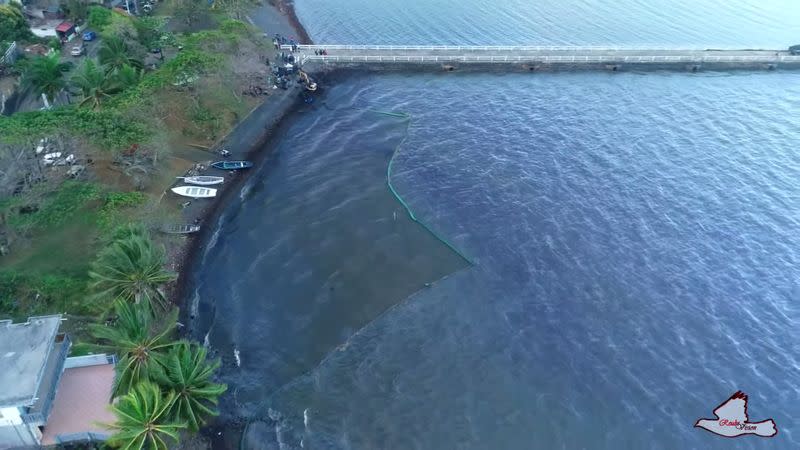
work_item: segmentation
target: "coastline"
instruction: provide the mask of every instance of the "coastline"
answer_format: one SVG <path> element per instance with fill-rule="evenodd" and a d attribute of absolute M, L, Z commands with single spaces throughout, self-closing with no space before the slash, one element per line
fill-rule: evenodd
<path fill-rule="evenodd" d="M 251 175 L 251 170 L 229 174 L 208 167 L 202 174 L 225 176 L 227 181 L 218 189 L 219 195 L 208 201 L 194 201 L 180 212 L 184 223 L 201 223 L 201 231 L 192 235 L 188 235 L 179 242 L 172 241 L 167 244 L 168 268 L 178 275 L 176 279 L 166 287 L 166 291 L 180 309 L 180 323 L 186 325 L 193 321 L 186 300 L 189 296 L 187 273 L 213 231 L 211 227 L 227 200 L 240 191 L 243 185 Z M 270 154 L 267 143 L 287 117 L 304 105 L 299 95 L 301 87 L 296 84 L 287 90 L 277 90 L 257 106 L 222 138 L 218 141 L 217 148 L 225 147 L 231 152 L 229 160 L 250 160 L 256 165 L 261 164 Z M 274 22 L 282 22 L 280 27 L 294 30 L 303 44 L 312 42 L 296 16 L 292 0 L 275 0 L 256 8 L 253 12 L 269 16 L 264 19 Z M 181 328 L 181 336 L 189 339 L 189 327 L 185 326 Z M 262 31 L 271 34 L 269 30 Z"/>
<path fill-rule="evenodd" d="M 294 0 L 270 0 L 269 4 L 274 7 L 277 11 L 285 17 L 289 25 L 297 34 L 299 42 L 303 44 L 313 44 L 313 42 L 309 35 L 297 16 L 294 4 Z"/>

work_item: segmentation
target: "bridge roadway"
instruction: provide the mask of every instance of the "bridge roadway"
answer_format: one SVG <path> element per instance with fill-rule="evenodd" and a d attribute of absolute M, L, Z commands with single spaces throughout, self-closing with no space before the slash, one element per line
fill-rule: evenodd
<path fill-rule="evenodd" d="M 794 56 L 783 50 L 716 48 L 664 48 L 652 47 L 572 46 L 393 46 L 371 45 L 299 45 L 296 53 L 300 55 L 301 63 L 314 62 L 328 64 L 427 64 L 488 63 L 573 65 L 610 64 L 643 64 L 662 66 L 715 64 L 737 66 L 800 66 L 800 56 Z M 291 46 L 283 46 L 287 51 Z M 319 54 L 323 49 L 326 54 Z"/>

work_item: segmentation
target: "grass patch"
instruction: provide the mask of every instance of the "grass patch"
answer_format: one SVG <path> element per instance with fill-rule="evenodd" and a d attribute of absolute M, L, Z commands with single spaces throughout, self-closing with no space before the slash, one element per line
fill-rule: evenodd
<path fill-rule="evenodd" d="M 72 181 L 68 181 L 63 183 L 60 189 L 43 198 L 42 202 L 37 211 L 26 214 L 21 213 L 17 210 L 11 214 L 8 220 L 11 227 L 21 232 L 41 231 L 48 228 L 60 226 L 80 209 L 98 197 L 99 189 L 94 184 Z"/>
<path fill-rule="evenodd" d="M 87 277 L 73 274 L 54 273 L 42 274 L 29 273 L 12 270 L 0 271 L 0 313 L 5 317 L 10 317 L 16 320 L 23 320 L 29 316 L 50 314 L 69 311 L 71 314 L 88 315 L 96 314 L 96 308 L 86 300 L 86 289 Z"/>
<path fill-rule="evenodd" d="M 115 192 L 107 195 L 103 205 L 98 212 L 97 223 L 101 230 L 105 231 L 109 231 L 127 221 L 127 213 L 130 209 L 143 204 L 146 200 L 147 196 L 140 192 Z"/>
<path fill-rule="evenodd" d="M 0 136 L 7 142 L 23 142 L 33 136 L 41 136 L 54 133 L 58 131 L 65 131 L 73 135 L 84 136 L 93 144 L 100 148 L 109 149 L 121 149 L 126 148 L 135 143 L 147 142 L 152 132 L 137 120 L 133 120 L 130 116 L 111 110 L 96 111 L 74 106 L 68 106 L 52 110 L 17 113 L 7 118 L 0 119 Z"/>

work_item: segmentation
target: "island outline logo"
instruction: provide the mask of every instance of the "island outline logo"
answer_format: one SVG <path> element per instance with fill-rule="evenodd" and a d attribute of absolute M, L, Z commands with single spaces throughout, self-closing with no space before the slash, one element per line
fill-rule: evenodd
<path fill-rule="evenodd" d="M 750 422 L 747 412 L 748 397 L 743 391 L 737 391 L 729 398 L 715 408 L 713 412 L 716 419 L 701 418 L 697 420 L 694 426 L 719 436 L 733 438 L 748 435 L 771 438 L 778 434 L 778 429 L 772 417 L 758 422 Z"/>

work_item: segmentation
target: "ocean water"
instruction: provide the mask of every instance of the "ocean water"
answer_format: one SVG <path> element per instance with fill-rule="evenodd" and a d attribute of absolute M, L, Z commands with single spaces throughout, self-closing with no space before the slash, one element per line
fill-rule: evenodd
<path fill-rule="evenodd" d="M 367 449 L 800 449 L 800 181 L 800 72 L 711 73 L 397 74 L 348 76 L 331 84 L 315 105 L 298 113 L 270 146 L 271 155 L 221 216 L 193 275 L 195 331 L 223 360 L 222 378 L 231 387 L 221 406 L 226 438 L 217 445 L 237 448 L 244 423 L 244 448 Z M 297 0 L 298 13 L 316 42 L 389 43 L 534 43 L 786 46 L 799 34 L 800 5 L 781 1 L 557 2 L 345 1 Z M 774 419 L 780 432 L 776 437 L 725 439 L 692 427 L 737 389 L 750 394 L 750 420 Z M 417 219 L 464 254 L 465 260 L 408 215 L 386 186 L 386 168 L 394 154 L 392 182 Z"/>

